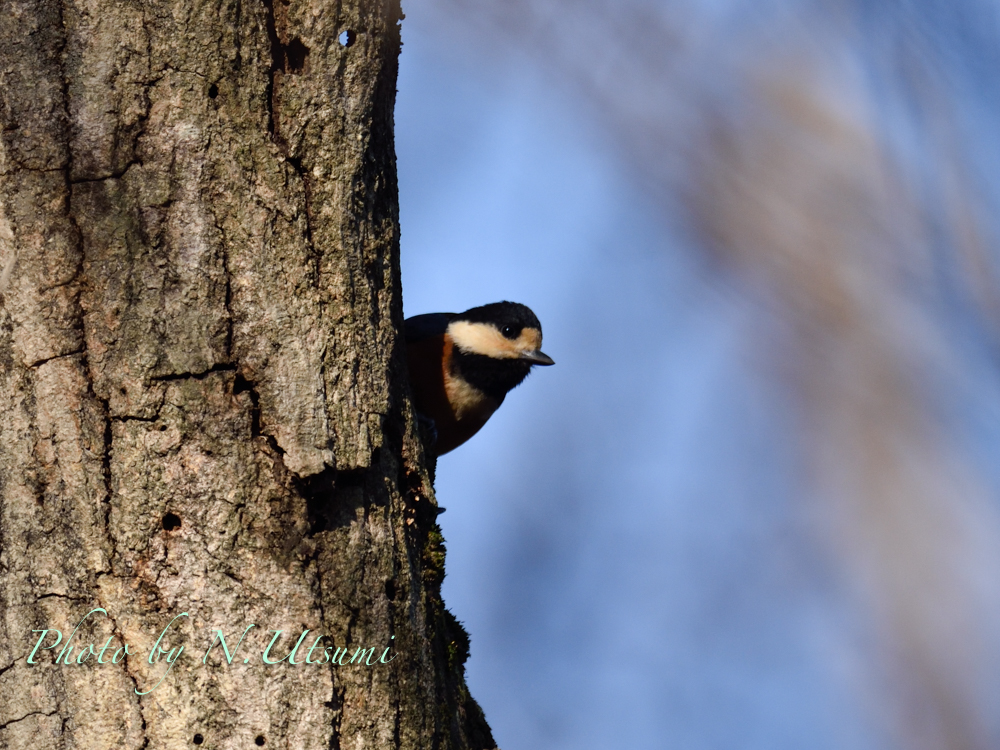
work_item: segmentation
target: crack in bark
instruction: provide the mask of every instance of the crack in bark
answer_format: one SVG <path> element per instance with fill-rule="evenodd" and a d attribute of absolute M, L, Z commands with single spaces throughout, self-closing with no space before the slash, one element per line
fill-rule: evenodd
<path fill-rule="evenodd" d="M 112 417 L 108 400 L 98 399 L 102 406 L 105 419 L 103 438 L 102 471 L 105 493 L 103 514 L 104 532 L 110 544 L 111 550 L 108 561 L 109 573 L 114 570 L 114 561 L 117 556 L 117 544 L 110 528 L 110 514 L 112 506 L 112 480 L 111 457 L 113 445 L 113 438 Z M 90 387 L 92 393 L 92 383 Z"/>
<path fill-rule="evenodd" d="M 347 689 L 343 688 L 338 689 L 335 681 L 332 699 L 327 705 L 333 710 L 334 714 L 332 725 L 333 731 L 329 746 L 329 750 L 341 750 L 340 738 L 343 713 L 344 697 Z"/>
<path fill-rule="evenodd" d="M 139 693 L 137 679 L 129 666 L 129 654 L 125 653 L 122 660 L 123 670 L 126 677 L 131 681 L 136 697 L 136 705 L 141 724 L 141 729 L 143 740 L 142 749 L 147 748 L 149 744 L 149 737 L 147 731 L 147 725 L 143 711 L 142 701 L 142 697 Z M 117 635 L 123 644 L 127 643 L 126 639 L 117 622 L 113 614 L 108 610 L 108 617 L 112 625 L 112 632 Z"/>
<path fill-rule="evenodd" d="M 219 217 L 215 212 L 211 211 L 213 225 L 219 234 L 222 269 L 225 277 L 224 306 L 227 316 L 227 326 L 224 346 L 226 359 L 231 362 L 233 358 L 232 349 L 234 325 L 234 317 L 231 306 L 232 298 L 232 282 L 229 265 L 228 245 L 226 241 L 226 233 L 219 221 Z"/>
<path fill-rule="evenodd" d="M 224 305 L 227 316 L 227 326 L 224 346 L 226 359 L 231 362 L 233 358 L 233 352 L 232 354 L 234 323 L 231 304 L 232 287 L 227 248 L 227 244 L 223 241 L 221 243 L 221 256 L 223 271 L 225 276 Z"/>
<path fill-rule="evenodd" d="M 109 174 L 95 177 L 82 177 L 68 180 L 68 185 L 74 185 L 99 182 L 123 178 L 133 166 L 143 166 L 143 161 L 136 159 L 128 162 L 121 170 Z M 142 131 L 140 129 L 140 133 L 136 137 L 136 141 L 141 135 Z M 146 118 L 140 118 L 143 122 Z"/>
<path fill-rule="evenodd" d="M 224 575 L 242 586 L 246 588 L 243 580 L 230 570 L 222 570 L 223 575 Z M 219 560 L 213 556 L 213 559 Z"/>
<path fill-rule="evenodd" d="M 34 716 L 40 715 L 41 716 L 50 717 L 59 713 L 58 709 L 50 712 L 34 711 L 29 713 L 19 718 L 11 720 L 0 725 L 0 730 L 3 730 L 14 724 Z"/>
<path fill-rule="evenodd" d="M 240 71 L 242 67 L 242 48 L 240 36 L 241 29 L 242 7 L 242 0 L 236 0 L 235 5 L 233 29 L 234 29 L 234 45 L 235 49 L 234 68 L 236 71 Z"/>
<path fill-rule="evenodd" d="M 224 363 L 226 364 L 216 364 L 204 371 L 196 373 L 174 373 L 163 375 L 151 376 L 149 381 L 156 382 L 168 382 L 189 379 L 202 380 L 212 374 L 222 372 L 236 372 L 236 367 L 232 364 Z"/>
<path fill-rule="evenodd" d="M 49 168 L 42 168 L 26 166 L 7 155 L 15 164 L 15 168 L 10 170 L 0 171 L 0 177 L 10 175 L 21 171 L 41 174 L 45 174 L 64 171 L 67 168 L 62 166 Z"/>
<path fill-rule="evenodd" d="M 67 281 L 60 282 L 47 286 L 39 286 L 37 292 L 41 294 L 71 285 L 78 279 L 75 276 Z"/>
<path fill-rule="evenodd" d="M 38 360 L 27 364 L 27 368 L 36 369 L 47 363 L 57 359 L 85 354 L 85 347 L 74 351 L 55 355 Z"/>
<path fill-rule="evenodd" d="M 259 396 L 254 383 L 246 378 L 237 371 L 234 381 L 233 391 L 234 396 L 244 392 L 249 392 L 251 401 L 251 437 L 257 437 L 261 436 L 260 423 L 260 415 Z"/>
<path fill-rule="evenodd" d="M 260 397 L 254 382 L 249 380 L 237 371 L 234 381 L 233 390 L 234 395 L 244 392 L 249 392 L 251 400 L 251 438 L 263 438 L 284 467 L 284 459 L 285 451 L 277 442 L 276 438 L 272 435 L 264 432 L 262 428 L 260 402 Z"/>
<path fill-rule="evenodd" d="M 36 601 L 38 601 L 49 598 L 57 598 L 64 599 L 68 601 L 79 602 L 90 601 L 90 599 L 86 597 L 76 597 L 69 595 L 56 592 L 50 592 L 36 597 Z"/>
<path fill-rule="evenodd" d="M 265 94 L 268 108 L 268 132 L 276 141 L 280 138 L 277 125 L 277 100 L 280 81 L 277 77 L 278 73 L 282 68 L 282 43 L 278 34 L 274 0 L 262 0 L 265 13 L 265 26 L 268 38 L 271 61 L 269 73 L 269 80 Z"/>
<path fill-rule="evenodd" d="M 330 748 L 339 748 L 339 724 L 340 720 L 343 694 L 341 693 L 339 704 L 334 704 L 338 697 L 336 670 L 331 660 L 329 667 L 332 693 L 331 694 L 331 701 L 324 704 L 334 712 L 331 723 L 331 733 Z M 329 627 L 325 611 L 323 596 L 323 584 L 322 567 L 319 563 L 319 545 L 315 545 L 306 562 L 306 566 L 315 565 L 316 589 L 316 600 L 320 615 L 320 620 L 325 630 Z"/>
<path fill-rule="evenodd" d="M 312 260 L 313 266 L 314 282 L 317 288 L 321 288 L 321 253 L 317 251 L 313 238 L 312 191 L 311 180 L 303 167 L 301 158 L 286 155 L 286 161 L 299 176 L 303 184 L 304 198 L 304 212 L 306 228 L 306 249 L 308 257 Z"/>
<path fill-rule="evenodd" d="M 160 415 L 158 411 L 154 417 L 145 417 L 129 415 L 125 415 L 121 416 L 113 415 L 110 418 L 111 420 L 123 423 L 130 422 L 137 422 L 154 423 L 160 420 Z"/>

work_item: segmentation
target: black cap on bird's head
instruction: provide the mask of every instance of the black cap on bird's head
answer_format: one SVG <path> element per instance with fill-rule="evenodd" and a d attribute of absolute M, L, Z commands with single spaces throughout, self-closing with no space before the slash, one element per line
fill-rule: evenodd
<path fill-rule="evenodd" d="M 540 322 L 532 310 L 523 304 L 506 301 L 502 301 L 472 308 L 454 316 L 453 320 L 463 320 L 471 322 L 486 323 L 499 327 L 506 326 L 522 329 L 526 327 L 541 330 Z"/>

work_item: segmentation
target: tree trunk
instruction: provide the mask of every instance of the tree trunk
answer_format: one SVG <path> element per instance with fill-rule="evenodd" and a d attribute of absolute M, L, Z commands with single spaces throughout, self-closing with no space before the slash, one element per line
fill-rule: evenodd
<path fill-rule="evenodd" d="M 462 677 L 469 641 L 439 599 L 444 550 L 435 520 L 437 510 L 408 395 L 402 349 L 397 196 L 392 126 L 401 13 L 397 1 L 252 0 L 121 2 L 83 0 L 0 0 L 0 748 L 250 748 L 493 748 L 492 736 Z"/>

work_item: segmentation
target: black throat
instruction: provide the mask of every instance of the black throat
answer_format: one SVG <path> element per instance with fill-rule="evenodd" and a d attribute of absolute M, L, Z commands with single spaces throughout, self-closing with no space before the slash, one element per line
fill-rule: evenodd
<path fill-rule="evenodd" d="M 484 355 L 461 352 L 456 346 L 452 352 L 451 365 L 452 372 L 486 395 L 501 402 L 509 391 L 521 383 L 530 372 L 531 363 L 525 360 L 492 358 Z"/>

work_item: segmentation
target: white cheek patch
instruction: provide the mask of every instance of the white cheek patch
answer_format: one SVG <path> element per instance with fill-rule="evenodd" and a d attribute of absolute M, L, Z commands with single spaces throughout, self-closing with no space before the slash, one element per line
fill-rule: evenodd
<path fill-rule="evenodd" d="M 464 353 L 478 354 L 494 358 L 518 359 L 523 352 L 536 352 L 541 347 L 541 333 L 535 328 L 525 328 L 517 339 L 513 340 L 504 337 L 498 329 L 489 324 L 464 321 L 455 321 L 448 326 L 447 332 L 456 346 Z"/>
<path fill-rule="evenodd" d="M 516 348 L 516 342 L 505 338 L 496 328 L 489 324 L 464 321 L 457 321 L 450 324 L 447 331 L 454 343 L 462 352 L 483 355 L 495 358 L 515 358 L 519 356 L 519 352 Z"/>

